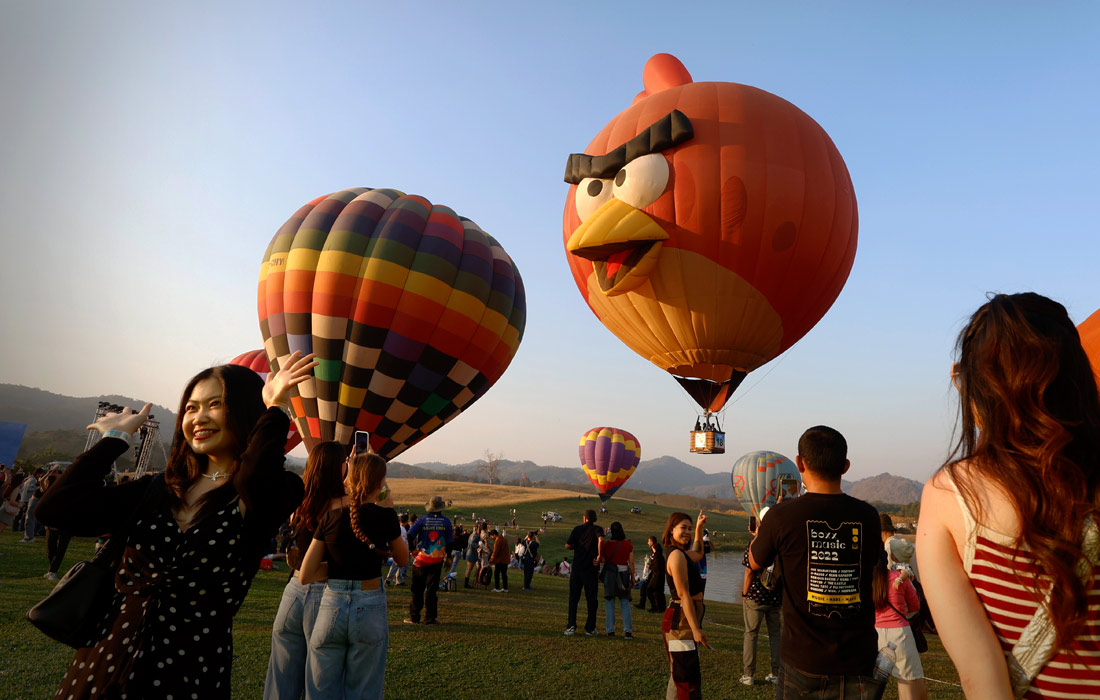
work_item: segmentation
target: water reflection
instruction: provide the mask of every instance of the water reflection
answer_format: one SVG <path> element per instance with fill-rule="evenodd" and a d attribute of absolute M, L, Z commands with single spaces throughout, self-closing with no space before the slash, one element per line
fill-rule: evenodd
<path fill-rule="evenodd" d="M 708 575 L 704 598 L 706 600 L 740 604 L 743 581 L 745 570 L 741 563 L 744 551 L 735 551 L 708 554 Z"/>

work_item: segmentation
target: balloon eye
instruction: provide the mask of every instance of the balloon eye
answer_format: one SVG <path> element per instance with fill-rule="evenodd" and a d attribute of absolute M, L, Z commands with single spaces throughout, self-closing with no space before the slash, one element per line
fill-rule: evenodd
<path fill-rule="evenodd" d="M 610 179 L 585 178 L 578 184 L 575 197 L 576 210 L 582 222 L 606 202 L 612 198 L 612 188 Z"/>
<path fill-rule="evenodd" d="M 669 175 L 669 167 L 667 159 L 658 152 L 637 158 L 626 164 L 617 174 L 614 181 L 614 197 L 638 209 L 649 206 L 659 198 L 667 186 Z"/>

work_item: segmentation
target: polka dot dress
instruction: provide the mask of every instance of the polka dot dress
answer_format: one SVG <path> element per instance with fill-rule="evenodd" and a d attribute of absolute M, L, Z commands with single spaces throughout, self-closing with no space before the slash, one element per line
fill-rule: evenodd
<path fill-rule="evenodd" d="M 111 698 L 121 700 L 160 698 L 169 700 L 229 698 L 232 655 L 232 619 L 246 595 L 258 565 L 258 550 L 255 542 L 246 542 L 248 535 L 239 506 L 234 502 L 183 532 L 166 509 L 144 517 L 134 526 L 116 581 L 117 592 L 111 607 L 104 612 L 99 645 L 79 650 L 55 697 L 63 699 Z"/>

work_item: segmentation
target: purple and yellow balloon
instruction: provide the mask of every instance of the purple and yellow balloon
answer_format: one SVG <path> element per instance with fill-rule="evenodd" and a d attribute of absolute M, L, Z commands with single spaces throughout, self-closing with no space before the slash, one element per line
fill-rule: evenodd
<path fill-rule="evenodd" d="M 597 427 L 586 432 L 582 437 L 579 444 L 579 454 L 582 466 L 587 476 L 596 488 L 601 501 L 605 502 L 629 479 L 639 464 L 641 452 L 638 440 L 628 432 L 616 428 L 606 427 Z"/>

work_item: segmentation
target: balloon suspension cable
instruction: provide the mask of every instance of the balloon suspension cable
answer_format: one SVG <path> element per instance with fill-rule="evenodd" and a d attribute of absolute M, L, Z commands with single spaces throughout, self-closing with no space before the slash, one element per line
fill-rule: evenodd
<path fill-rule="evenodd" d="M 732 400 L 722 407 L 718 413 L 724 417 L 725 411 L 732 405 L 737 403 L 750 393 L 757 386 L 765 380 L 776 367 L 784 361 L 794 348 L 793 345 L 775 361 L 765 374 L 761 376 L 758 380 Z"/>

